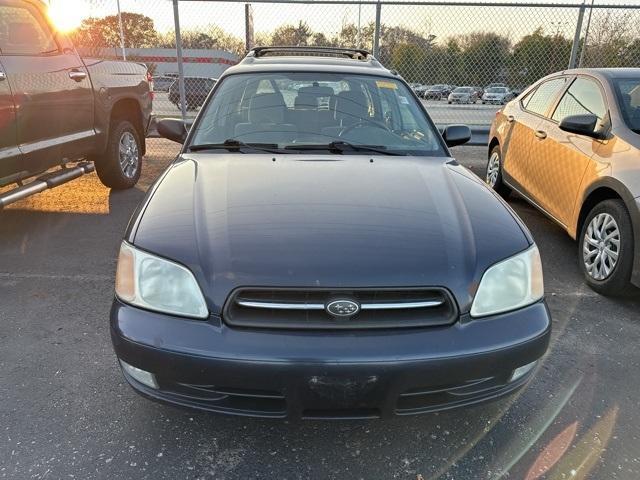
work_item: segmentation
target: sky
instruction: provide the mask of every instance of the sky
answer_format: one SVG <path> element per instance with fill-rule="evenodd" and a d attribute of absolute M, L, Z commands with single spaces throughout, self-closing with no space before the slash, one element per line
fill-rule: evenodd
<path fill-rule="evenodd" d="M 558 33 L 573 38 L 579 8 L 546 7 L 542 8 L 518 7 L 519 0 L 501 0 L 506 3 L 512 3 L 514 7 L 477 6 L 473 7 L 382 5 L 382 22 L 389 25 L 406 27 L 423 34 L 436 36 L 436 41 L 477 31 L 492 31 L 509 37 L 514 41 L 542 26 L 546 33 Z M 329 36 L 338 32 L 344 23 L 358 23 L 359 13 L 362 26 L 375 20 L 375 6 L 353 4 L 329 5 L 312 2 L 307 4 L 277 4 L 253 3 L 254 32 L 270 32 L 282 24 L 304 21 L 315 31 L 320 31 Z M 240 38 L 244 38 L 244 3 L 205 1 L 180 1 L 180 21 L 182 30 L 206 30 L 209 25 L 216 25 Z M 98 17 L 117 13 L 117 0 L 49 0 L 51 6 L 72 22 L 77 22 L 82 18 L 90 15 Z M 171 0 L 120 0 L 121 10 L 144 14 L 152 18 L 158 31 L 173 31 L 173 6 Z M 640 14 L 640 0 L 595 0 L 600 4 L 637 5 L 636 9 L 628 10 L 634 14 Z M 537 0 L 536 3 L 564 3 L 579 6 L 583 0 Z M 594 10 L 595 17 L 600 10 Z"/>

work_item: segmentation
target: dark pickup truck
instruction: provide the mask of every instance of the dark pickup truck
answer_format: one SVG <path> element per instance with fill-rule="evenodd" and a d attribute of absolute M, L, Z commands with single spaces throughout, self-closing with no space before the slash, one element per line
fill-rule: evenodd
<path fill-rule="evenodd" d="M 0 0 L 0 208 L 29 195 L 61 184 L 95 170 L 103 184 L 116 190 L 133 187 L 140 177 L 142 157 L 145 153 L 145 139 L 151 116 L 152 95 L 147 67 L 139 63 L 81 58 L 69 38 L 57 31 L 49 21 L 42 3 L 35 0 Z M 7 189 L 10 184 L 16 184 L 16 189 Z M 28 183 L 23 181 L 38 176 Z"/>

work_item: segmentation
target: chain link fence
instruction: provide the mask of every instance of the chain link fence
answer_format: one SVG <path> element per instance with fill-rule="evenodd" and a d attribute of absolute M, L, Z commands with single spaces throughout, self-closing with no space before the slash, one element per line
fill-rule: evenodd
<path fill-rule="evenodd" d="M 69 30 L 82 55 L 103 58 L 116 58 L 145 63 L 154 77 L 154 117 L 195 117 L 207 94 L 225 69 L 238 62 L 250 47 L 260 45 L 307 45 L 357 47 L 371 50 L 385 66 L 397 70 L 411 85 L 437 124 L 463 123 L 487 128 L 500 106 L 542 76 L 574 66 L 595 67 L 640 67 L 640 6 L 627 4 L 622 0 L 570 0 L 563 3 L 511 1 L 505 2 L 477 1 L 473 2 L 413 1 L 356 2 L 336 0 L 310 1 L 284 0 L 243 3 L 227 0 L 73 0 L 74 14 L 69 17 L 69 0 L 50 0 L 51 14 L 55 21 Z"/>

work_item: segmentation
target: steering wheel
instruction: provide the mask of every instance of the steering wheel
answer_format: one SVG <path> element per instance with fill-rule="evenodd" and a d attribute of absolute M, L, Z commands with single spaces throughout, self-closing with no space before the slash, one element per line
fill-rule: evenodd
<path fill-rule="evenodd" d="M 372 120 L 361 120 L 354 124 L 346 127 L 337 135 L 340 137 L 344 136 L 347 133 L 359 128 L 370 126 L 387 131 L 388 132 L 392 131 L 384 124 L 380 122 Z"/>

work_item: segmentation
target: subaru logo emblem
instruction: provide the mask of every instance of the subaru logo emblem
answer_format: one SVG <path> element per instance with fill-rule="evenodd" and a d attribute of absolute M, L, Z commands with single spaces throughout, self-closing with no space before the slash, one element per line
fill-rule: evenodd
<path fill-rule="evenodd" d="M 353 301 L 349 300 L 335 300 L 328 303 L 325 308 L 327 312 L 331 315 L 338 317 L 347 317 L 357 314 L 360 308 L 359 304 Z"/>

